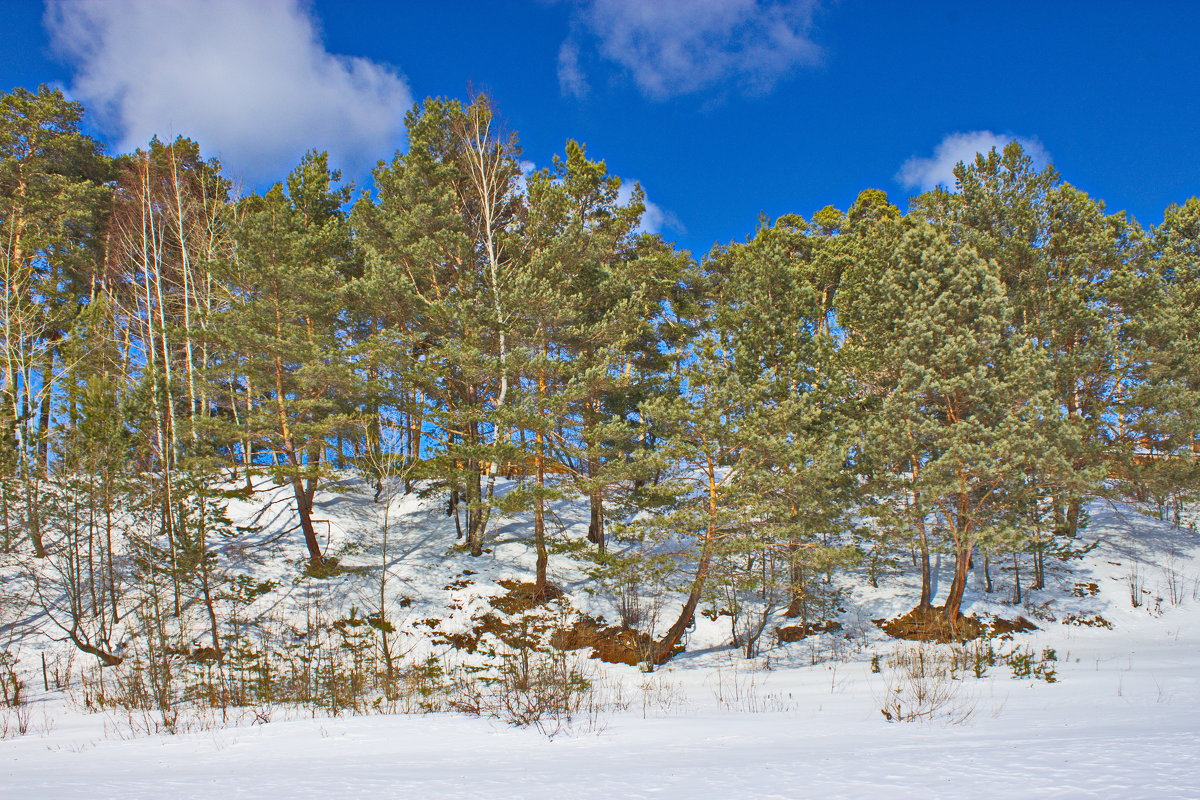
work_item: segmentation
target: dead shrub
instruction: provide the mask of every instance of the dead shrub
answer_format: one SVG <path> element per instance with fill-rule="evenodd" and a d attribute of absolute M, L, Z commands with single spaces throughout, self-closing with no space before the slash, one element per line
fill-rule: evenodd
<path fill-rule="evenodd" d="M 595 695 L 593 681 L 586 675 L 578 659 L 563 651 L 544 652 L 530 648 L 513 648 L 501 644 L 488 653 L 494 663 L 494 668 L 474 674 L 474 670 L 460 669 L 453 680 L 449 702 L 451 708 L 471 715 L 492 717 L 517 727 L 532 727 L 552 738 L 567 729 L 580 718 L 594 722 L 601 706 Z"/>
<path fill-rule="evenodd" d="M 949 724 L 959 724 L 970 718 L 975 710 L 975 702 L 963 694 L 963 683 L 956 676 L 956 654 L 931 645 L 921 643 L 898 646 L 885 659 L 887 678 L 881 701 L 881 713 L 890 722 L 943 721 Z"/>

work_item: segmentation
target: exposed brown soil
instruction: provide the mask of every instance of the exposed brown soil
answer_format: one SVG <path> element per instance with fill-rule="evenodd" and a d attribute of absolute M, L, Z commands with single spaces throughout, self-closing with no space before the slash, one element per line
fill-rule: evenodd
<path fill-rule="evenodd" d="M 1021 633 L 1038 630 L 1038 626 L 1022 616 L 1019 616 L 1014 619 L 1010 620 L 997 617 L 993 618 L 990 624 L 991 633 L 994 635 L 1003 635 L 1017 633 Z"/>
<path fill-rule="evenodd" d="M 210 646 L 203 646 L 193 650 L 190 657 L 197 662 L 201 662 L 220 661 L 222 656 L 221 652 Z"/>
<path fill-rule="evenodd" d="M 436 645 L 448 645 L 468 653 L 474 653 L 478 649 L 479 637 L 475 630 L 458 633 L 448 633 L 441 630 L 440 623 L 444 621 L 435 617 L 417 621 L 416 625 L 428 628 L 431 634 L 431 642 Z"/>
<path fill-rule="evenodd" d="M 706 618 L 712 621 L 715 621 L 722 616 L 726 616 L 733 617 L 733 612 L 727 609 L 705 608 L 700 611 L 699 613 Z"/>
<path fill-rule="evenodd" d="M 979 638 L 988 632 L 987 626 L 975 616 L 959 616 L 957 620 L 951 621 L 946 620 L 940 608 L 921 609 L 916 608 L 906 614 L 891 620 L 876 621 L 886 633 L 894 638 L 918 641 L 945 642 L 963 642 Z"/>
<path fill-rule="evenodd" d="M 547 645 L 562 650 L 590 649 L 589 657 L 609 663 L 635 665 L 648 659 L 655 648 L 655 640 L 647 634 L 627 627 L 608 625 L 604 619 L 570 613 L 574 618 L 568 627 L 562 627 L 561 621 L 524 613 L 564 598 L 565 594 L 558 586 L 548 585 L 544 591 L 538 592 L 535 583 L 503 579 L 499 584 L 506 589 L 506 593 L 489 598 L 488 602 L 498 613 L 487 613 L 474 620 L 475 626 L 470 630 L 457 633 L 442 632 L 437 626 L 442 620 L 432 619 L 421 621 L 435 634 L 434 643 L 448 645 L 467 653 L 477 653 L 484 635 L 491 634 L 511 647 L 544 650 Z M 671 655 L 682 652 L 683 647 L 678 647 Z"/>
<path fill-rule="evenodd" d="M 167 654 L 183 657 L 197 663 L 220 661 L 222 657 L 222 653 L 210 646 L 201 646 L 194 649 L 190 650 L 185 647 L 173 647 L 169 646 L 164 649 Z"/>
<path fill-rule="evenodd" d="M 497 582 L 508 591 L 504 594 L 489 598 L 490 605 L 502 613 L 510 615 L 526 611 L 545 604 L 553 600 L 564 597 L 564 592 L 559 587 L 548 583 L 542 593 L 538 591 L 535 583 L 510 580 L 501 580 Z"/>
<path fill-rule="evenodd" d="M 797 598 L 793 600 L 785 610 L 783 616 L 789 619 L 805 616 L 806 612 L 805 605 L 802 599 Z M 836 613 L 841 613 L 847 610 L 840 606 L 836 608 Z"/>
<path fill-rule="evenodd" d="M 618 663 L 634 665 L 650 659 L 655 647 L 655 642 L 648 634 L 626 627 L 606 625 L 604 619 L 582 616 L 569 628 L 556 630 L 551 639 L 551 645 L 564 650 L 591 648 L 590 657 L 609 663 Z M 672 654 L 682 652 L 683 648 L 679 646 Z"/>
<path fill-rule="evenodd" d="M 802 640 L 810 636 L 821 633 L 830 633 L 842 630 L 842 626 L 839 622 L 831 620 L 821 623 L 813 623 L 787 626 L 778 628 L 776 632 L 777 638 L 780 643 L 788 643 Z"/>
<path fill-rule="evenodd" d="M 1063 617 L 1063 623 L 1077 626 L 1092 627 L 1108 629 L 1113 628 L 1112 623 L 1098 614 L 1092 617 L 1071 615 Z"/>
<path fill-rule="evenodd" d="M 1072 596 L 1080 598 L 1097 595 L 1099 592 L 1099 586 L 1095 582 L 1075 583 L 1071 591 Z"/>
<path fill-rule="evenodd" d="M 544 592 L 539 593 L 533 583 L 503 580 L 499 584 L 507 590 L 504 594 L 489 598 L 489 603 L 498 613 L 487 613 L 473 620 L 475 626 L 469 630 L 455 633 L 440 631 L 438 624 L 442 620 L 432 619 L 421 622 L 435 634 L 433 644 L 447 645 L 467 653 L 477 653 L 484 635 L 491 634 L 510 647 L 526 649 L 545 649 L 543 644 L 544 636 L 554 628 L 554 624 L 547 619 L 528 616 L 523 613 L 565 596 L 562 590 L 549 584 Z M 461 578 L 445 588 L 450 589 L 463 588 L 471 582 Z"/>

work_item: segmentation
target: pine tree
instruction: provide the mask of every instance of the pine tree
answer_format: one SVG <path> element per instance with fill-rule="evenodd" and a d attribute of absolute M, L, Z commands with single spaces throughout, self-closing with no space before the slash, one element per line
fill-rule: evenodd
<path fill-rule="evenodd" d="M 1196 495 L 1200 470 L 1200 349 L 1200 213 L 1200 199 L 1192 198 L 1182 205 L 1171 205 L 1166 211 L 1163 222 L 1151 233 L 1156 275 L 1161 291 L 1148 294 L 1159 303 L 1146 302 L 1135 319 L 1141 325 L 1139 340 L 1145 343 L 1145 369 L 1130 391 L 1123 419 L 1138 442 L 1127 467 L 1134 484 L 1135 498 L 1156 500 L 1162 513 L 1170 504 L 1177 523 L 1183 501 Z"/>
<path fill-rule="evenodd" d="M 761 419 L 763 427 L 755 433 L 754 458 L 743 467 L 741 477 L 754 523 L 747 528 L 741 559 L 784 565 L 788 615 L 805 616 L 819 590 L 817 577 L 854 553 L 842 533 L 850 527 L 846 516 L 854 500 L 853 480 L 846 467 L 853 431 L 853 408 L 836 351 L 830 316 L 849 250 L 837 234 L 845 223 L 845 214 L 826 207 L 810 225 L 797 215 L 785 215 L 772 226 L 762 225 L 750 241 L 715 251 L 707 260 L 717 309 L 715 325 L 726 343 L 743 386 L 758 387 L 757 403 L 772 412 Z"/>
<path fill-rule="evenodd" d="M 680 650 L 707 589 L 724 544 L 742 535 L 749 522 L 740 502 L 740 467 L 754 454 L 751 448 L 761 417 L 771 415 L 771 409 L 755 403 L 754 393 L 743 386 L 717 336 L 703 333 L 691 357 L 679 370 L 679 394 L 666 394 L 644 402 L 641 409 L 643 424 L 656 430 L 661 438 L 656 449 L 641 455 L 665 475 L 657 491 L 667 502 L 658 512 L 636 518 L 621 534 L 636 547 L 606 559 L 610 569 L 633 570 L 634 575 L 655 575 L 668 586 L 682 589 L 686 596 L 675 619 L 654 643 L 647 660 L 662 664 Z"/>
<path fill-rule="evenodd" d="M 1014 324 L 1044 350 L 1055 379 L 1060 407 L 1075 435 L 1072 469 L 1060 477 L 1053 502 L 1057 531 L 1072 538 L 1079 528 L 1081 510 L 1089 497 L 1102 492 L 1103 473 L 1119 468 L 1130 443 L 1122 440 L 1125 433 L 1109 423 L 1122 415 L 1121 408 L 1136 382 L 1138 345 L 1132 319 L 1153 303 L 1153 280 L 1147 280 L 1141 230 L 1122 214 L 1106 215 L 1103 205 L 1061 180 L 1052 166 L 1038 171 L 1018 144 L 1012 142 L 1000 152 L 993 150 L 955 168 L 958 192 L 938 190 L 914 201 L 914 212 L 946 230 L 953 241 L 974 247 L 981 256 L 995 260 L 1014 312 Z"/>
<path fill-rule="evenodd" d="M 80 132 L 83 108 L 66 100 L 61 91 L 42 86 L 36 93 L 19 88 L 0 98 L 0 321 L 0 436 L 3 504 L 7 518 L 12 501 L 19 499 L 25 510 L 24 526 L 36 556 L 44 555 L 38 516 L 40 483 L 49 469 L 54 404 L 63 365 L 58 351 L 88 293 L 88 276 L 93 274 L 98 252 L 97 233 L 108 192 L 102 183 L 106 166 L 97 143 Z"/>
<path fill-rule="evenodd" d="M 525 423 L 534 451 L 523 458 L 535 464 L 537 498 L 534 502 L 535 541 L 539 542 L 539 586 L 543 582 L 545 559 L 543 505 L 548 496 L 544 472 L 548 465 L 558 476 L 556 492 L 586 496 L 589 509 L 589 540 L 605 551 L 605 503 L 614 501 L 618 485 L 628 488 L 639 478 L 630 458 L 636 448 L 637 403 L 654 391 L 653 383 L 666 360 L 661 344 L 671 300 L 687 269 L 686 260 L 661 241 L 635 233 L 643 208 L 639 189 L 628 204 L 619 203 L 620 179 L 608 174 L 604 162 L 591 161 L 580 144 L 568 141 L 565 158 L 555 160 L 554 169 L 535 172 L 527 180 L 528 211 L 521 229 L 526 252 L 516 273 L 521 301 L 514 326 L 529 363 L 523 368 Z"/>
<path fill-rule="evenodd" d="M 513 455 L 508 405 L 512 388 L 511 320 L 520 300 L 514 293 L 512 274 L 519 246 L 512 234 L 521 205 L 515 182 L 520 174 L 515 137 L 500 138 L 489 99 L 481 97 L 467 107 L 456 101 L 430 99 L 408 114 L 409 150 L 375 171 L 378 198 L 357 204 L 354 227 L 365 254 L 365 285 L 380 291 L 375 301 L 391 304 L 397 311 L 386 316 L 378 336 L 383 346 L 391 348 L 389 369 L 406 378 L 425 403 L 418 433 L 432 445 L 425 473 L 451 489 L 453 514 L 464 508 L 466 548 L 475 556 L 483 551 L 499 468 Z"/>
<path fill-rule="evenodd" d="M 273 470 L 279 479 L 291 484 L 312 570 L 319 570 L 326 560 L 322 553 L 313 519 L 313 498 L 324 470 L 328 438 L 348 423 L 340 401 L 356 394 L 353 371 L 342 355 L 342 297 L 346 281 L 345 268 L 350 259 L 348 229 L 341 207 L 349 199 L 349 187 L 336 188 L 339 173 L 329 170 L 325 154 L 313 152 L 305 156 L 283 185 L 276 185 L 264 195 L 248 197 L 240 204 L 236 259 L 226 276 L 231 294 L 228 306 L 212 320 L 214 338 L 222 344 L 226 362 L 214 365 L 213 373 L 224 380 L 233 375 L 246 399 L 245 427 L 249 437 L 271 456 Z"/>
<path fill-rule="evenodd" d="M 941 611 L 944 621 L 953 625 L 958 621 L 972 556 L 979 547 L 999 542 L 1021 526 L 1021 511 L 1045 488 L 1043 476 L 1061 475 L 1070 445 L 1059 422 L 1044 354 L 1013 326 L 1013 309 L 1003 289 L 997 267 L 970 248 L 959 247 L 927 225 L 910 231 L 873 292 L 880 325 L 863 333 L 854 346 L 875 350 L 878 361 L 894 364 L 877 411 L 864 430 L 865 450 L 895 464 L 912 498 L 913 535 L 923 541 L 940 537 L 954 554 L 954 577 Z"/>

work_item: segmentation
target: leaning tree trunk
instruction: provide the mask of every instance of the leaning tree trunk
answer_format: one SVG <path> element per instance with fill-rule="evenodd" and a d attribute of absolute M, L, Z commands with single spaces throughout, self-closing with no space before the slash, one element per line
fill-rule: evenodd
<path fill-rule="evenodd" d="M 659 641 L 654 644 L 653 659 L 654 664 L 663 664 L 676 653 L 680 646 L 684 635 L 694 622 L 695 614 L 710 572 L 713 553 L 711 543 L 713 537 L 710 530 L 705 542 L 690 593 L 676 621 Z"/>
<path fill-rule="evenodd" d="M 324 560 L 313 522 L 311 501 L 302 480 L 299 476 L 294 476 L 291 481 L 297 505 L 301 526 L 309 556 L 311 566 L 316 567 L 320 566 Z"/>
<path fill-rule="evenodd" d="M 661 664 L 670 659 L 679 648 L 684 635 L 694 622 L 696 609 L 702 596 L 710 572 L 717 539 L 717 483 L 715 478 L 714 465 L 710 462 L 708 470 L 708 523 L 706 527 L 699 560 L 689 595 L 676 621 L 659 641 L 655 643 L 653 650 L 653 660 L 655 664 Z"/>
<path fill-rule="evenodd" d="M 312 520 L 312 495 L 308 490 L 302 477 L 302 469 L 289 422 L 284 401 L 285 396 L 282 377 L 283 373 L 282 358 L 275 356 L 276 405 L 277 417 L 286 457 L 292 474 L 291 483 L 296 501 L 298 514 L 312 567 L 319 567 L 324 560 Z"/>

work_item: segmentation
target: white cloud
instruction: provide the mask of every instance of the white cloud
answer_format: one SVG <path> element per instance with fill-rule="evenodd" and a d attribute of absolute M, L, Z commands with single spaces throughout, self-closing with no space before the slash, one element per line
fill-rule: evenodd
<path fill-rule="evenodd" d="M 651 201 L 648 197 L 643 197 L 643 204 L 645 208 L 637 230 L 642 233 L 661 234 L 670 231 L 685 233 L 686 229 L 681 220 L 672 212 Z M 633 180 L 622 180 L 617 197 L 618 203 L 622 205 L 629 203 L 633 196 L 634 188 L 637 182 Z"/>
<path fill-rule="evenodd" d="M 523 195 L 527 193 L 528 176 L 537 169 L 536 163 L 532 161 L 521 159 L 518 163 L 519 173 L 516 177 L 514 183 L 514 192 L 519 195 Z"/>
<path fill-rule="evenodd" d="M 584 97 L 588 91 L 588 84 L 579 62 L 579 51 L 577 45 L 572 41 L 566 41 L 561 45 L 558 58 L 558 75 L 561 92 L 565 95 L 580 98 Z"/>
<path fill-rule="evenodd" d="M 697 91 L 728 81 L 751 93 L 766 92 L 797 66 L 818 64 L 822 50 L 809 37 L 816 0 L 593 0 L 586 0 L 576 12 L 575 27 L 596 37 L 598 54 L 626 69 L 645 96 L 658 100 Z M 559 75 L 564 94 L 576 94 L 583 80 L 577 44 L 569 39 L 559 58 Z M 564 51 L 574 69 L 564 70 Z"/>
<path fill-rule="evenodd" d="M 672 212 L 663 208 L 646 197 L 643 189 L 643 199 L 644 211 L 636 230 L 640 233 L 659 234 L 668 231 L 683 233 L 687 231 L 681 220 Z M 521 173 L 517 176 L 515 190 L 522 195 L 527 191 L 527 180 L 529 175 L 537 169 L 537 165 L 532 161 L 520 160 L 518 164 Z M 616 198 L 618 205 L 626 205 L 632 200 L 635 186 L 638 185 L 638 181 L 622 179 Z"/>
<path fill-rule="evenodd" d="M 998 134 L 985 130 L 949 134 L 937 145 L 932 156 L 925 158 L 914 156 L 905 161 L 895 178 L 907 188 L 928 191 L 940 185 L 951 189 L 955 188 L 954 168 L 960 162 L 973 163 L 976 154 L 986 154 L 993 148 L 1000 152 L 1009 142 L 1017 141 L 1036 166 L 1043 167 L 1050 163 L 1050 154 L 1037 138 Z"/>
<path fill-rule="evenodd" d="M 308 148 L 328 150 L 334 163 L 353 172 L 389 156 L 403 135 L 403 116 L 413 100 L 406 82 L 393 68 L 365 59 L 327 53 L 308 7 L 299 0 L 104 0 L 50 0 L 44 19 L 56 51 L 76 69 L 71 95 L 87 104 L 124 151 L 145 145 L 154 134 L 167 139 L 180 134 L 196 138 L 207 152 L 217 154 L 236 173 L 252 181 L 281 177 Z"/>

